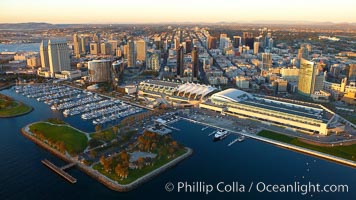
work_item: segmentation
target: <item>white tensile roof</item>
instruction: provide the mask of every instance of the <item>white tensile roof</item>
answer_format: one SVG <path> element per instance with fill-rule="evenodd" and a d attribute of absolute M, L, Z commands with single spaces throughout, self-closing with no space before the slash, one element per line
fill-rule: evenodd
<path fill-rule="evenodd" d="M 203 97 L 213 91 L 217 89 L 217 88 L 211 86 L 205 85 L 196 84 L 192 83 L 187 83 L 180 85 L 177 89 L 177 91 L 191 94 L 202 95 Z"/>
<path fill-rule="evenodd" d="M 238 102 L 242 100 L 243 97 L 251 97 L 251 95 L 250 94 L 240 90 L 236 89 L 230 88 L 212 95 L 212 98 L 216 98 L 223 99 L 234 102 Z"/>

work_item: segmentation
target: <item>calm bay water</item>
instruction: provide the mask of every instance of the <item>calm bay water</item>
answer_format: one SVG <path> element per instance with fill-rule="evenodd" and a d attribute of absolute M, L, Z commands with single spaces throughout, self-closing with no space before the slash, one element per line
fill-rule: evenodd
<path fill-rule="evenodd" d="M 33 52 L 39 52 L 40 48 L 40 43 L 21 43 L 19 44 L 0 44 L 0 52 L 17 52 L 21 51 L 28 52 L 32 51 Z"/>
<path fill-rule="evenodd" d="M 184 161 L 175 167 L 165 172 L 132 192 L 124 193 L 113 192 L 77 169 L 70 169 L 69 173 L 78 179 L 77 184 L 69 184 L 42 164 L 40 160 L 46 158 L 58 164 L 64 163 L 31 142 L 20 134 L 20 128 L 32 122 L 46 119 L 50 117 L 64 117 L 58 112 L 54 112 L 46 105 L 35 100 L 21 96 L 10 90 L 0 92 L 22 101 L 34 107 L 34 111 L 27 115 L 15 118 L 0 119 L 0 157 L 1 161 L 0 170 L 0 199 L 122 199 L 126 198 L 135 199 L 141 199 L 151 197 L 158 199 L 229 199 L 317 199 L 354 199 L 356 195 L 356 173 L 354 169 L 310 156 L 283 149 L 264 143 L 249 139 L 241 143 L 236 143 L 230 147 L 226 145 L 235 138 L 231 135 L 223 141 L 214 143 L 208 134 L 214 130 L 210 128 L 202 131 L 202 126 L 184 121 L 177 122 L 172 125 L 182 130 L 173 132 L 173 137 L 186 146 L 193 148 L 194 152 L 193 156 Z M 291 184 L 297 181 L 304 183 L 309 182 L 322 184 L 347 184 L 349 188 L 349 193 L 323 193 L 303 195 L 296 193 L 259 193 L 254 190 L 250 193 L 222 193 L 214 192 L 208 195 L 204 193 L 165 192 L 165 186 L 167 182 L 177 183 L 179 181 L 186 181 L 192 184 L 196 181 L 200 181 L 214 185 L 221 181 L 228 183 L 236 181 L 248 187 L 251 181 L 255 183 L 262 181 L 268 184 Z M 82 120 L 78 117 L 71 117 L 64 120 L 76 127 L 86 131 L 92 131 L 93 127 L 90 123 Z"/>

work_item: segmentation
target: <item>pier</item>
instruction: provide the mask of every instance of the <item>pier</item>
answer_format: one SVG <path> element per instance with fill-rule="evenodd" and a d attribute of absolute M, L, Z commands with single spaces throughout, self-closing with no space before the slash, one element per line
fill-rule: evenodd
<path fill-rule="evenodd" d="M 217 132 L 216 130 L 208 134 L 208 136 L 211 136 Z"/>
<path fill-rule="evenodd" d="M 170 126 L 166 124 L 161 124 L 164 126 L 170 129 L 177 130 L 175 131 L 180 131 L 180 129 Z"/>
<path fill-rule="evenodd" d="M 68 181 L 73 184 L 77 182 L 77 179 L 73 177 L 63 170 L 68 169 L 76 165 L 74 162 L 69 164 L 62 167 L 58 167 L 46 159 L 45 159 L 41 161 L 42 163 L 53 171 L 55 172 L 62 177 Z"/>
<path fill-rule="evenodd" d="M 238 138 L 235 139 L 228 144 L 228 146 L 231 146 L 238 141 Z"/>

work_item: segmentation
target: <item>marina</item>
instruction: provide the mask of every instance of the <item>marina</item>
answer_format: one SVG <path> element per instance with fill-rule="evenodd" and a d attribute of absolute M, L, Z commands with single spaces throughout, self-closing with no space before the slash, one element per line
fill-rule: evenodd
<path fill-rule="evenodd" d="M 13 88 L 17 93 L 28 98 L 32 98 L 49 105 L 52 110 L 62 112 L 64 117 L 69 117 L 79 115 L 82 120 L 91 120 L 92 125 L 102 125 L 110 122 L 114 122 L 130 115 L 145 111 L 144 109 L 124 102 L 120 100 L 96 94 L 88 91 L 77 89 L 67 86 L 62 85 L 40 84 L 35 85 L 18 85 Z"/>

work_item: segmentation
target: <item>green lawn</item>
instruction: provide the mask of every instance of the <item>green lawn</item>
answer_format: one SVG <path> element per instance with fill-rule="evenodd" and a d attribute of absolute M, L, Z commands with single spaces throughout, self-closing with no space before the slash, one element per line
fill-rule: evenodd
<path fill-rule="evenodd" d="M 356 144 L 347 146 L 341 146 L 327 147 L 308 144 L 299 140 L 298 138 L 292 137 L 291 137 L 277 133 L 270 131 L 264 130 L 260 132 L 257 135 L 271 139 L 278 141 L 279 141 L 297 146 L 317 151 L 328 154 L 347 159 L 351 160 L 356 161 Z"/>
<path fill-rule="evenodd" d="M 102 131 L 96 132 L 91 134 L 90 137 L 96 140 L 101 140 L 106 142 L 110 142 L 112 140 L 116 138 L 116 135 L 111 128 L 109 129 L 107 129 Z"/>
<path fill-rule="evenodd" d="M 129 174 L 127 178 L 123 180 L 122 180 L 117 176 L 115 172 L 109 173 L 105 171 L 100 163 L 94 164 L 93 168 L 106 176 L 111 179 L 116 181 L 120 184 L 128 184 L 147 174 L 171 161 L 187 152 L 187 150 L 185 149 L 181 149 L 175 154 L 177 155 L 173 158 L 168 159 L 167 157 L 162 158 L 158 160 L 155 160 L 154 165 L 150 166 L 146 166 L 141 169 L 130 169 L 128 174 Z"/>
<path fill-rule="evenodd" d="M 20 102 L 12 101 L 7 107 L 3 108 L 0 107 L 0 117 L 12 117 L 14 116 L 23 114 L 28 112 L 32 109 L 31 107 L 24 104 Z M 4 100 L 0 99 L 0 104 L 1 106 L 4 102 Z"/>
<path fill-rule="evenodd" d="M 36 130 L 44 135 L 44 137 L 51 140 L 55 142 L 59 141 L 63 141 L 65 145 L 66 150 L 72 155 L 76 155 L 84 151 L 88 144 L 88 140 L 86 136 L 82 133 L 72 128 L 67 126 L 63 126 L 53 125 L 47 123 L 41 122 L 34 124 L 30 126 L 30 131 L 33 132 Z"/>

